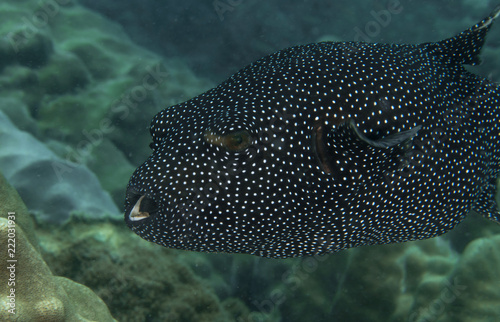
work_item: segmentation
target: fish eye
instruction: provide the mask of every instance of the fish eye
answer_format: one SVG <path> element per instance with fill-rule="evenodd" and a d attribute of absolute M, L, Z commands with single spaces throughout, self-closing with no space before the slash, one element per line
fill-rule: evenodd
<path fill-rule="evenodd" d="M 251 137 L 247 130 L 242 130 L 237 131 L 224 135 L 219 135 L 209 130 L 205 132 L 204 138 L 207 142 L 213 145 L 221 146 L 230 151 L 237 152 L 241 151 L 247 148 L 251 143 Z"/>
<path fill-rule="evenodd" d="M 246 149 L 250 144 L 251 138 L 248 132 L 246 131 L 239 131 L 237 132 L 231 133 L 225 136 L 225 144 L 224 146 L 229 150 L 232 151 L 240 151 Z"/>

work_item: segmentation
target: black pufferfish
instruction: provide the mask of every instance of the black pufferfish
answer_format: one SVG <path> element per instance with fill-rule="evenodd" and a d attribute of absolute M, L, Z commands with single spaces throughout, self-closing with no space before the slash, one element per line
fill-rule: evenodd
<path fill-rule="evenodd" d="M 167 247 L 204 252 L 246 253 L 265 257 L 282 258 L 328 253 L 356 246 L 393 243 L 434 237 L 449 231 L 462 220 L 471 209 L 499 222 L 500 214 L 494 198 L 499 170 L 500 92 L 498 85 L 465 70 L 463 64 L 478 65 L 480 51 L 493 20 L 500 15 L 500 7 L 478 24 L 452 38 L 438 42 L 413 45 L 352 42 L 325 42 L 293 47 L 276 52 L 249 65 L 218 86 L 186 102 L 166 108 L 155 116 L 151 123 L 152 155 L 134 173 L 128 185 L 124 219 L 129 227 L 143 238 Z"/>

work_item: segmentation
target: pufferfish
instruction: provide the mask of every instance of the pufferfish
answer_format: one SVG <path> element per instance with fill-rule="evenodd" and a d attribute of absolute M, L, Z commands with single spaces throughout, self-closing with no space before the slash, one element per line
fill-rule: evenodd
<path fill-rule="evenodd" d="M 167 247 L 202 252 L 244 253 L 273 258 L 283 258 L 329 253 L 363 245 L 396 243 L 433 237 L 445 233 L 462 221 L 469 211 L 474 210 L 495 221 L 500 221 L 500 213 L 494 198 L 500 162 L 500 86 L 465 70 L 464 65 L 478 65 L 480 51 L 493 20 L 500 15 L 500 6 L 482 21 L 454 37 L 433 43 L 411 44 L 389 44 L 354 42 L 321 42 L 284 49 L 252 63 L 216 87 L 186 102 L 164 109 L 153 118 L 150 129 L 152 154 L 134 173 L 128 185 L 125 207 L 125 221 L 132 230 L 144 239 Z"/>

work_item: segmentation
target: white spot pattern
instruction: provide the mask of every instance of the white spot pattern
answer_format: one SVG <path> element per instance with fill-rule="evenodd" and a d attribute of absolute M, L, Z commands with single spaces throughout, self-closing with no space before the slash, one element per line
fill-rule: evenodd
<path fill-rule="evenodd" d="M 391 243 L 433 237 L 452 229 L 473 207 L 498 220 L 491 200 L 499 167 L 499 87 L 464 70 L 462 63 L 475 63 L 492 18 L 498 16 L 495 11 L 490 17 L 456 37 L 437 43 L 417 45 L 401 45 L 354 43 L 319 43 L 285 49 L 251 64 L 217 87 L 187 102 L 167 108 L 154 117 L 151 127 L 153 154 L 134 174 L 129 184 L 125 216 L 143 194 L 150 201 L 142 207 L 152 215 L 143 220 L 127 221 L 128 225 L 143 238 L 168 247 L 208 252 L 235 252 L 280 258 L 331 252 L 361 245 Z M 208 142 L 203 137 L 207 130 L 222 136 L 242 130 L 249 132 L 252 141 L 245 150 L 234 152 Z M 387 149 L 366 144 L 344 126 L 352 121 L 367 139 L 378 140 L 422 126 L 414 139 Z M 325 134 L 317 140 L 324 151 L 323 162 L 315 155 L 314 134 L 320 128 Z"/>

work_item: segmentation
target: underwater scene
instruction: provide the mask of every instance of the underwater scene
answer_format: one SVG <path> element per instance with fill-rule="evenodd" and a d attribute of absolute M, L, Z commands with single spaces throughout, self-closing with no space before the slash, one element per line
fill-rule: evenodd
<path fill-rule="evenodd" d="M 498 182 L 500 167 L 500 18 L 500 0 L 360 0 L 352 1 L 162 0 L 1 0 L 0 13 L 0 321 L 80 321 L 279 322 L 327 321 L 500 322 L 500 221 Z"/>

